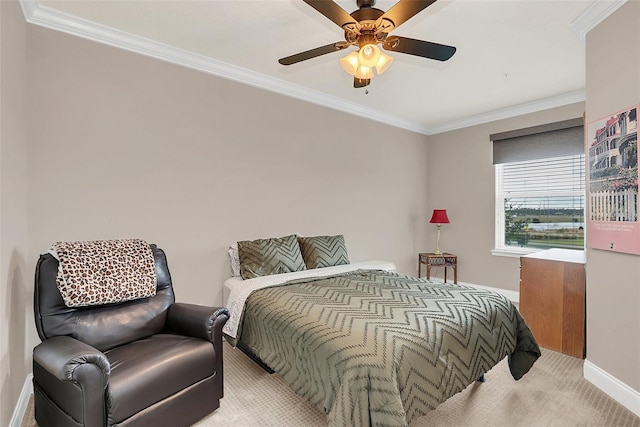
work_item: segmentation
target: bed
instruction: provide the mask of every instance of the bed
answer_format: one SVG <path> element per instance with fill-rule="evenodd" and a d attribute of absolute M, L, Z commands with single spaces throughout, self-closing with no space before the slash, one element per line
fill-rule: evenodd
<path fill-rule="evenodd" d="M 503 295 L 467 286 L 441 283 L 396 273 L 393 263 L 372 261 L 329 266 L 248 278 L 232 277 L 224 285 L 225 305 L 231 313 L 224 330 L 228 342 L 239 347 L 277 373 L 299 394 L 306 397 L 326 414 L 329 426 L 404 426 L 468 386 L 507 356 L 511 373 L 517 381 L 527 372 L 541 353 L 533 336 L 514 305 Z"/>

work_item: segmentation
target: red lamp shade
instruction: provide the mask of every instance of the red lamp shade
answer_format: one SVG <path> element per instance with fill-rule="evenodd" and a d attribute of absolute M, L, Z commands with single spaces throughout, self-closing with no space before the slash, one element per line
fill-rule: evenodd
<path fill-rule="evenodd" d="M 434 209 L 433 212 L 430 222 L 431 223 L 439 224 L 450 223 L 449 219 L 448 219 L 446 210 L 444 209 Z"/>

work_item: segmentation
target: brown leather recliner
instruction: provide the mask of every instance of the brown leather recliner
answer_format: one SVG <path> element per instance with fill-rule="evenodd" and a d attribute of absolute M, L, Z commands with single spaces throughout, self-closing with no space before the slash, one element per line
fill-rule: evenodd
<path fill-rule="evenodd" d="M 223 394 L 222 328 L 230 315 L 225 308 L 176 303 L 164 251 L 151 244 L 157 278 L 156 296 L 122 303 L 78 308 L 66 307 L 56 285 L 58 262 L 51 254 L 40 255 L 35 272 L 34 306 L 36 328 L 42 341 L 33 351 L 33 382 L 36 420 L 41 427 L 52 426 L 188 426 L 218 408 Z"/>

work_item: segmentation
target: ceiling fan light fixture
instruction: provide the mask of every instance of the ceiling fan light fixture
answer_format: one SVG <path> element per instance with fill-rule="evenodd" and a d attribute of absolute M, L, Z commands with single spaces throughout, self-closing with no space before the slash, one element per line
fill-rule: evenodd
<path fill-rule="evenodd" d="M 386 71 L 395 59 L 393 57 L 382 52 L 380 52 L 380 56 L 375 66 L 376 71 L 378 75 L 380 75 Z"/>
<path fill-rule="evenodd" d="M 340 64 L 347 73 L 359 79 L 365 80 L 374 78 L 374 68 L 379 76 L 390 66 L 394 59 L 393 57 L 384 53 L 374 44 L 367 44 L 358 50 L 347 55 L 340 59 Z"/>
<path fill-rule="evenodd" d="M 364 45 L 359 49 L 358 54 L 358 58 L 361 65 L 369 68 L 374 67 L 377 63 L 381 55 L 380 49 L 374 44 L 369 43 Z"/>
<path fill-rule="evenodd" d="M 359 66 L 358 53 L 355 51 L 340 59 L 340 64 L 345 71 L 354 77 L 356 73 Z"/>
<path fill-rule="evenodd" d="M 357 70 L 354 76 L 359 79 L 372 79 L 374 76 L 373 69 L 372 67 L 368 67 L 361 64 L 357 69 Z"/>

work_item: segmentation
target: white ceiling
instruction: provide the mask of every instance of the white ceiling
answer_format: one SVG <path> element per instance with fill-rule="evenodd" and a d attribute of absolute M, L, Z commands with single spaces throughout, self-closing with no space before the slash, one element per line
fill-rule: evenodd
<path fill-rule="evenodd" d="M 375 77 L 366 89 L 353 89 L 352 78 L 339 66 L 339 59 L 355 47 L 288 66 L 279 65 L 277 59 L 344 39 L 342 29 L 301 0 L 109 0 L 105 1 L 21 0 L 23 11 L 28 21 L 235 80 L 426 134 L 431 134 L 510 116 L 584 100 L 585 70 L 584 33 L 622 4 L 624 0 L 605 1 L 581 0 L 554 1 L 534 0 L 439 0 L 394 30 L 391 34 L 456 46 L 457 52 L 448 62 L 441 62 L 394 52 L 395 61 L 383 75 Z M 357 8 L 355 0 L 338 0 L 338 4 L 350 13 Z M 385 11 L 395 4 L 396 0 L 377 0 L 376 7 Z"/>

